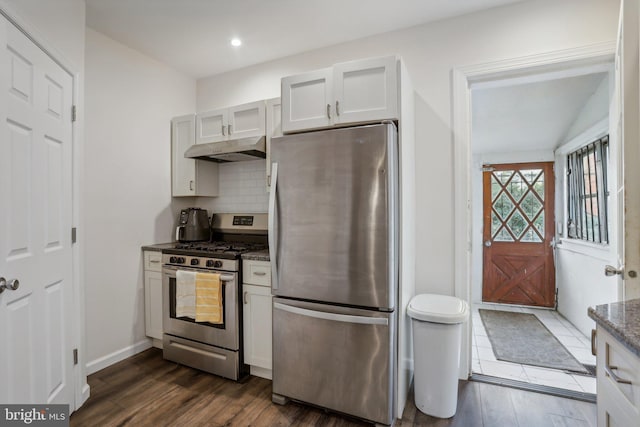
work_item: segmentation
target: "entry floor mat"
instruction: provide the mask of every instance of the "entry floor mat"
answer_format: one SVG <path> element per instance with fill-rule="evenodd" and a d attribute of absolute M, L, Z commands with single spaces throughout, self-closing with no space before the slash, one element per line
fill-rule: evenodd
<path fill-rule="evenodd" d="M 492 310 L 478 309 L 479 313 L 496 357 L 499 360 L 522 364 L 569 371 L 578 373 L 589 374 L 587 370 L 559 341 L 534 314 Z"/>

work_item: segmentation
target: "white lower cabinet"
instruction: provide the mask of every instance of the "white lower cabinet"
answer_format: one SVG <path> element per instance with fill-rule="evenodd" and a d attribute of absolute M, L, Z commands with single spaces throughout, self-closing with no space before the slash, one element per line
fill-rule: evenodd
<path fill-rule="evenodd" d="M 243 260 L 243 275 L 244 279 L 243 290 L 243 330 L 244 360 L 246 364 L 250 365 L 251 374 L 265 378 L 271 379 L 272 365 L 272 301 L 270 281 L 270 263 L 263 261 Z"/>
<path fill-rule="evenodd" d="M 144 282 L 145 304 L 145 330 L 147 336 L 154 339 L 154 346 L 161 347 L 163 334 L 162 317 L 162 291 L 161 252 L 153 251 L 143 251 L 144 263 Z"/>
<path fill-rule="evenodd" d="M 617 426 L 640 427 L 640 358 L 629 350 L 608 332 L 598 326 L 597 331 L 597 399 L 598 427 L 613 427 Z"/>

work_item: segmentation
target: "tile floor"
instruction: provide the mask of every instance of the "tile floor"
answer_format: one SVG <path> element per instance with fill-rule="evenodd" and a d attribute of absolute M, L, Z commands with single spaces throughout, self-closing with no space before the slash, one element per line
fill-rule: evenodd
<path fill-rule="evenodd" d="M 509 311 L 515 311 L 535 314 L 539 319 L 575 357 L 581 363 L 595 365 L 595 356 L 591 355 L 590 340 L 580 332 L 567 320 L 555 311 L 540 309 L 494 304 L 480 303 L 482 304 L 473 304 L 473 350 L 472 372 L 481 374 L 570 390 L 596 394 L 596 379 L 592 377 L 567 373 L 563 371 L 501 361 L 496 359 L 479 314 L 478 309 L 491 309 Z"/>

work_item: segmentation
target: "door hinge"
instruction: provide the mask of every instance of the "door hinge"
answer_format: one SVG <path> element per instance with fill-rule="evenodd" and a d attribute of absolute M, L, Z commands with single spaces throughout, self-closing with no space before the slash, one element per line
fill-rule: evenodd
<path fill-rule="evenodd" d="M 72 105 L 71 110 L 71 121 L 74 122 L 76 121 L 77 117 L 77 109 L 75 105 Z"/>
<path fill-rule="evenodd" d="M 555 293 L 555 307 L 557 310 L 558 304 L 558 288 L 556 288 Z"/>
<path fill-rule="evenodd" d="M 495 168 L 490 165 L 483 165 L 482 168 L 482 172 L 491 172 L 495 171 Z"/>
<path fill-rule="evenodd" d="M 71 236 L 72 244 L 76 243 L 77 239 L 77 228 L 73 227 L 71 230 Z"/>
<path fill-rule="evenodd" d="M 77 365 L 78 363 L 78 349 L 73 349 L 73 359 L 74 365 Z"/>

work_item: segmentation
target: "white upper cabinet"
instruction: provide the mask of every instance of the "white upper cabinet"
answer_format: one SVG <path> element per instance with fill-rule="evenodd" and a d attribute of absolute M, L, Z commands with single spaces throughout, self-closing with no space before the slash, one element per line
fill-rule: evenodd
<path fill-rule="evenodd" d="M 260 136 L 265 135 L 265 124 L 266 126 L 265 113 L 266 108 L 264 101 L 259 101 L 229 108 L 229 119 L 227 127 L 227 133 L 230 139 Z"/>
<path fill-rule="evenodd" d="M 196 143 L 218 142 L 228 139 L 227 136 L 228 110 L 225 108 L 198 114 L 196 117 Z"/>
<path fill-rule="evenodd" d="M 215 163 L 199 160 L 188 159 L 184 157 L 185 151 L 195 143 L 195 133 L 196 129 L 195 122 L 195 114 L 172 118 L 172 196 L 176 197 L 187 196 L 205 196 L 212 197 L 218 195 L 218 165 Z"/>
<path fill-rule="evenodd" d="M 334 73 L 335 123 L 352 123 L 374 121 L 398 118 L 398 69 L 396 57 L 385 57 L 337 64 L 333 67 Z"/>
<path fill-rule="evenodd" d="M 259 101 L 227 108 L 214 110 L 197 114 L 196 119 L 196 144 L 225 141 L 226 140 L 235 139 L 265 135 L 265 113 L 266 109 L 264 101 Z"/>
<path fill-rule="evenodd" d="M 337 64 L 329 68 L 288 77 L 282 78 L 282 127 L 284 133 L 330 127 L 338 125 L 372 122 L 388 119 L 397 119 L 399 115 L 398 76 L 399 62 L 395 56 L 360 60 Z"/>
<path fill-rule="evenodd" d="M 333 74 L 332 67 L 307 73 L 283 78 L 281 82 L 282 112 L 282 128 L 285 133 L 297 130 L 327 127 L 332 124 L 331 107 L 333 100 L 332 82 Z"/>

